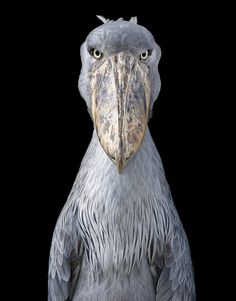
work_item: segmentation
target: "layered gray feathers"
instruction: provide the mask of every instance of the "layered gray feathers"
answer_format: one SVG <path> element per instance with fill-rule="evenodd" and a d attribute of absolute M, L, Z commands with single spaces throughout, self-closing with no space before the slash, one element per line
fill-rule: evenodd
<path fill-rule="evenodd" d="M 49 262 L 49 301 L 63 301 L 67 300 L 80 301 L 145 301 L 195 301 L 195 291 L 190 252 L 186 236 L 180 221 L 171 196 L 170 190 L 166 181 L 161 160 L 148 129 L 138 152 L 128 163 L 121 175 L 117 174 L 117 169 L 102 149 L 95 130 L 92 140 L 81 164 L 80 169 L 71 192 L 58 220 L 53 236 Z M 132 18 L 130 22 L 136 27 L 137 18 Z M 84 98 L 89 97 L 86 93 L 86 88 L 82 87 Z M 99 17 L 106 24 L 110 24 L 105 18 Z"/>

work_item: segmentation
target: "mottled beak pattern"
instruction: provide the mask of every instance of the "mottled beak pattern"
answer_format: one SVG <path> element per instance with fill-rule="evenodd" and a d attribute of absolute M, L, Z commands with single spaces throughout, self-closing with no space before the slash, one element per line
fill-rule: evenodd
<path fill-rule="evenodd" d="M 100 143 L 104 150 L 117 167 L 120 173 L 130 157 L 137 152 L 140 146 L 144 136 L 148 121 L 150 102 L 150 85 L 148 75 L 148 69 L 146 65 L 129 53 L 122 52 L 100 61 L 95 67 L 91 73 L 91 79 L 90 83 L 92 108 L 92 116 Z"/>

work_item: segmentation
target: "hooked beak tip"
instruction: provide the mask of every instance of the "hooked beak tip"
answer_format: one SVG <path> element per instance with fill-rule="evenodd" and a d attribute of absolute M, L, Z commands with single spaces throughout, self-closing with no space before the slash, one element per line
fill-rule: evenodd
<path fill-rule="evenodd" d="M 121 174 L 123 170 L 126 163 L 122 158 L 119 159 L 112 162 L 114 162 L 116 167 L 119 174 Z"/>
<path fill-rule="evenodd" d="M 119 174 L 121 174 L 123 170 L 124 166 L 125 165 L 117 165 L 117 169 Z"/>

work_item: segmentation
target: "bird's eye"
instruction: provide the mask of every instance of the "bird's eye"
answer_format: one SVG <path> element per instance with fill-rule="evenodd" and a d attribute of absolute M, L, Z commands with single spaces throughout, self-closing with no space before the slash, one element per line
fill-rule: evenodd
<path fill-rule="evenodd" d="M 140 58 L 142 60 L 146 60 L 147 59 L 149 55 L 149 51 L 147 49 L 145 52 L 141 53 Z"/>
<path fill-rule="evenodd" d="M 98 51 L 100 50 L 94 49 L 93 48 L 92 55 L 97 59 L 101 59 L 103 56 L 102 52 Z"/>

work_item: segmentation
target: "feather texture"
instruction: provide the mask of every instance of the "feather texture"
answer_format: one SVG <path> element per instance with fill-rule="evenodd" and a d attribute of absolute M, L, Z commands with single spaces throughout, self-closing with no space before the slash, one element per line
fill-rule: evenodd
<path fill-rule="evenodd" d="M 107 19 L 100 15 L 97 15 L 97 18 L 101 20 L 103 23 L 106 23 L 110 20 L 108 19 Z"/>
<path fill-rule="evenodd" d="M 120 176 L 114 165 L 107 156 L 99 143 L 96 132 L 94 132 L 92 140 L 82 163 L 70 197 L 58 221 L 54 234 L 50 259 L 49 280 L 49 300 L 58 301 L 65 301 L 68 296 L 73 296 L 72 301 L 117 300 L 142 301 L 147 300 L 153 301 L 182 300 L 190 301 L 194 300 L 194 288 L 193 275 L 188 244 L 172 200 L 169 188 L 166 181 L 161 161 L 148 129 L 141 147 L 138 153 L 131 159 Z M 84 246 L 85 252 L 78 251 L 80 246 Z"/>
<path fill-rule="evenodd" d="M 164 172 L 161 160 L 147 127 L 140 149 L 131 157 L 120 174 L 100 144 L 95 129 L 91 142 L 85 155 L 70 195 L 57 222 L 53 236 L 49 262 L 48 289 L 48 301 L 55 301 L 166 301 L 195 301 L 195 295 L 194 280 L 190 252 L 186 236 L 174 205 Z M 137 18 L 133 16 L 129 22 L 120 18 L 115 22 L 98 15 L 101 21 L 106 24 L 91 32 L 81 48 L 82 67 L 79 83 L 80 92 L 87 104 L 89 112 L 91 112 L 91 72 L 97 65 L 88 51 L 88 45 L 94 47 L 103 53 L 104 57 L 130 49 L 138 55 L 145 49 L 152 49 L 150 57 L 141 64 L 147 68 L 150 81 L 150 105 L 151 109 L 160 89 L 160 79 L 158 71 L 158 64 L 161 52 L 152 35 L 144 27 L 137 25 Z"/>
<path fill-rule="evenodd" d="M 81 244 L 81 240 L 78 229 L 77 208 L 75 204 L 76 196 L 74 192 L 76 191 L 76 182 L 67 202 L 62 211 L 56 225 L 53 236 L 52 241 L 49 260 L 48 289 L 48 301 L 64 301 L 68 299 L 68 297 L 72 297 L 80 269 L 81 259 L 83 252 L 83 244 Z"/>
<path fill-rule="evenodd" d="M 106 19 L 106 18 L 100 15 L 97 15 L 97 18 L 103 22 L 104 24 L 109 22 L 113 22 L 113 20 Z M 137 17 L 131 17 L 130 21 L 129 22 L 136 24 L 137 24 Z M 121 17 L 122 18 L 118 18 L 117 21 L 121 21 L 125 20 Z"/>

